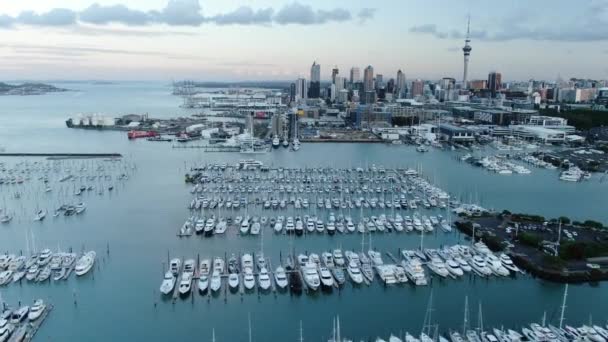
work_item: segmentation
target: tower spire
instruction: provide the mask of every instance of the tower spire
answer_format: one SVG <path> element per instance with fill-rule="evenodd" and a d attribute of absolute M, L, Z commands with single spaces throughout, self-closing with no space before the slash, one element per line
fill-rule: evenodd
<path fill-rule="evenodd" d="M 469 58 L 472 48 L 469 43 L 470 43 L 470 15 L 469 13 L 467 20 L 467 31 L 465 41 L 465 45 L 462 50 L 463 50 L 464 56 L 464 64 L 463 79 L 463 83 L 462 87 L 465 89 L 469 88 L 468 87 L 468 78 L 467 80 L 468 74 L 468 70 Z"/>

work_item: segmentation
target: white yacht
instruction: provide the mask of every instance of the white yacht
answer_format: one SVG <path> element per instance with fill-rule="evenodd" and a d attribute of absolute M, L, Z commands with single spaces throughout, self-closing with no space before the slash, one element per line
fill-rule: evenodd
<path fill-rule="evenodd" d="M 276 283 L 278 287 L 282 289 L 287 287 L 288 286 L 288 282 L 286 273 L 283 267 L 279 266 L 280 267 L 277 267 L 274 274 L 275 282 Z"/>
<path fill-rule="evenodd" d="M 241 234 L 246 234 L 249 232 L 250 226 L 249 222 L 249 218 L 247 217 L 241 222 L 240 231 Z"/>
<path fill-rule="evenodd" d="M 164 276 L 163 280 L 160 287 L 160 292 L 165 295 L 166 295 L 172 292 L 174 288 L 176 282 L 176 278 L 172 272 L 171 271 L 167 271 Z"/>
<path fill-rule="evenodd" d="M 438 256 L 433 256 L 430 260 L 430 261 L 427 265 L 428 268 L 435 273 L 440 276 L 446 278 L 449 274 L 449 272 L 444 263 Z"/>
<path fill-rule="evenodd" d="M 363 283 L 363 276 L 360 269 L 358 265 L 355 261 L 350 261 L 347 267 L 347 272 L 354 283 L 359 284 Z"/>
<path fill-rule="evenodd" d="M 187 272 L 183 271 L 179 286 L 179 294 L 183 296 L 188 295 L 191 289 L 192 279 L 192 273 Z"/>
<path fill-rule="evenodd" d="M 335 249 L 333 252 L 333 257 L 335 265 L 339 267 L 343 267 L 345 265 L 345 261 L 341 250 L 339 249 Z"/>
<path fill-rule="evenodd" d="M 520 271 L 518 267 L 514 264 L 510 257 L 506 254 L 502 253 L 501 255 L 500 253 L 500 259 L 504 267 L 513 272 L 518 272 Z"/>
<path fill-rule="evenodd" d="M 315 291 L 319 288 L 320 284 L 319 273 L 318 275 L 316 264 L 311 262 L 307 262 L 303 267 L 301 265 L 301 273 L 304 280 L 309 289 Z"/>
<path fill-rule="evenodd" d="M 275 136 L 272 141 L 272 144 L 273 148 L 278 148 L 280 145 L 280 140 L 278 136 Z"/>
<path fill-rule="evenodd" d="M 173 275 L 176 276 L 179 274 L 181 267 L 181 261 L 179 258 L 175 258 L 170 261 L 170 266 L 169 268 Z"/>
<path fill-rule="evenodd" d="M 220 270 L 214 268 L 210 281 L 210 283 L 209 287 L 211 291 L 216 292 L 220 290 L 222 283 Z"/>
<path fill-rule="evenodd" d="M 458 262 L 457 262 L 453 259 L 448 259 L 445 263 L 446 268 L 451 275 L 457 277 L 463 276 L 464 272 L 461 268 Z"/>
<path fill-rule="evenodd" d="M 270 276 L 266 268 L 264 266 L 260 271 L 258 275 L 258 279 L 259 285 L 262 290 L 267 290 L 269 289 L 271 285 L 271 281 Z"/>
<path fill-rule="evenodd" d="M 18 324 L 22 322 L 27 316 L 29 311 L 29 306 L 25 306 L 23 307 L 22 307 L 17 310 L 13 311 L 12 315 L 10 317 L 10 323 L 14 324 Z"/>
<path fill-rule="evenodd" d="M 43 221 L 47 214 L 47 211 L 44 209 L 41 209 L 37 211 L 34 217 L 34 221 Z"/>
<path fill-rule="evenodd" d="M 14 325 L 10 323 L 7 319 L 0 318 L 0 341 L 4 342 L 7 341 L 12 334 L 14 330 Z"/>
<path fill-rule="evenodd" d="M 238 273 L 230 273 L 228 278 L 228 282 L 230 289 L 234 290 L 238 289 L 239 285 L 239 277 Z"/>
<path fill-rule="evenodd" d="M 95 263 L 96 253 L 95 251 L 90 251 L 86 253 L 77 261 L 75 268 L 75 272 L 77 276 L 82 276 L 89 272 Z"/>
<path fill-rule="evenodd" d="M 403 261 L 402 265 L 407 276 L 414 284 L 418 286 L 422 286 L 427 285 L 427 279 L 423 268 L 421 263 L 419 259 L 414 257 Z"/>
<path fill-rule="evenodd" d="M 253 289 L 255 286 L 255 278 L 253 274 L 252 268 L 248 267 L 244 269 L 243 282 L 246 289 L 249 290 Z"/>
<path fill-rule="evenodd" d="M 501 276 L 509 276 L 510 274 L 509 270 L 505 267 L 503 266 L 502 262 L 499 258 L 492 254 L 489 254 L 486 259 L 488 267 L 491 269 L 494 274 Z"/>
<path fill-rule="evenodd" d="M 34 321 L 38 319 L 44 312 L 46 308 L 46 304 L 45 306 L 43 299 L 39 299 L 35 301 L 33 305 L 30 309 L 28 315 L 28 320 L 30 321 Z"/>
<path fill-rule="evenodd" d="M 321 283 L 324 287 L 328 288 L 332 288 L 334 285 L 334 280 L 332 275 L 330 271 L 327 267 L 319 267 L 319 272 Z"/>
<path fill-rule="evenodd" d="M 457 262 L 460 268 L 465 272 L 471 272 L 472 270 L 472 269 L 469 263 L 462 257 L 458 255 L 454 256 L 453 260 Z"/>
<path fill-rule="evenodd" d="M 470 265 L 471 263 L 472 268 L 479 274 L 483 276 L 488 276 L 492 274 L 492 270 L 488 267 L 484 258 L 479 255 L 475 255 L 471 260 Z"/>
<path fill-rule="evenodd" d="M 241 260 L 241 268 L 244 270 L 248 268 L 253 270 L 254 267 L 253 258 L 251 254 L 246 253 L 242 255 Z"/>

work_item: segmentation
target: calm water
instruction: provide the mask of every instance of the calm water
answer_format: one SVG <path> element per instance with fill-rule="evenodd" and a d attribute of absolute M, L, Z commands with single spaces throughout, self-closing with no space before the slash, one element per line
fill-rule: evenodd
<path fill-rule="evenodd" d="M 189 213 L 186 207 L 191 195 L 182 180 L 186 166 L 196 162 L 235 162 L 243 157 L 238 154 L 203 153 L 197 150 L 172 149 L 170 144 L 127 140 L 124 133 L 65 129 L 64 119 L 76 113 L 105 113 L 113 115 L 147 112 L 155 118 L 189 114 L 178 107 L 181 99 L 170 95 L 168 83 L 131 83 L 101 85 L 78 83 L 56 84 L 80 91 L 33 97 L 0 97 L 0 146 L 10 151 L 120 152 L 137 165 L 138 169 L 132 179 L 117 188 L 112 196 L 86 195 L 87 211 L 84 215 L 70 218 L 48 218 L 42 223 L 30 221 L 29 217 L 16 218 L 10 225 L 0 227 L 0 251 L 17 252 L 26 248 L 25 233 L 29 228 L 35 235 L 37 247 L 95 249 L 99 257 L 95 271 L 80 280 L 73 276 L 67 282 L 13 285 L 0 289 L 4 299 L 11 304 L 40 297 L 55 304 L 55 309 L 39 333 L 40 340 L 80 341 L 133 340 L 157 341 L 194 339 L 210 340 L 213 327 L 218 341 L 247 341 L 247 315 L 251 315 L 254 341 L 297 340 L 300 319 L 303 324 L 305 340 L 320 341 L 331 335 L 332 317 L 340 315 L 342 330 L 352 337 L 361 338 L 405 331 L 420 332 L 429 295 L 433 288 L 433 316 L 444 330 L 461 327 L 464 297 L 469 296 L 472 323 L 477 321 L 477 304 L 482 302 L 484 325 L 496 324 L 514 326 L 540 319 L 545 310 L 551 320 L 558 318 L 563 287 L 523 276 L 512 279 L 469 279 L 436 281 L 428 288 L 399 287 L 385 288 L 377 282 L 369 287 L 354 288 L 348 284 L 340 293 L 295 296 L 287 294 L 231 295 L 208 299 L 197 294 L 174 304 L 160 298 L 158 291 L 167 255 L 185 257 L 221 256 L 227 253 L 260 250 L 260 238 L 238 237 L 231 233 L 224 237 L 179 239 L 174 235 Z M 432 181 L 463 199 L 474 200 L 489 208 L 538 213 L 550 217 L 564 215 L 579 219 L 591 218 L 608 223 L 606 207 L 608 186 L 597 179 L 577 184 L 561 183 L 554 171 L 534 169 L 531 175 L 498 176 L 456 161 L 453 152 L 434 150 L 422 156 L 411 147 L 345 144 L 304 144 L 297 153 L 281 149 L 270 154 L 256 157 L 268 164 L 301 167 L 322 165 L 344 167 L 375 164 L 417 167 Z M 264 238 L 264 252 L 275 261 L 293 245 L 296 251 L 320 252 L 338 246 L 351 249 L 360 249 L 360 235 L 314 236 L 292 240 L 268 233 Z M 607 321 L 608 311 L 599 303 L 608 303 L 607 284 L 570 286 L 567 316 L 569 323 L 588 321 L 590 313 L 596 321 Z M 396 253 L 397 248 L 418 246 L 420 238 L 414 234 L 379 234 L 372 239 L 375 248 Z M 439 233 L 425 239 L 425 245 L 431 247 L 462 241 L 460 235 Z M 26 189 L 20 204 L 6 203 L 13 206 L 26 207 L 45 203 L 43 194 Z M 10 191 L 0 187 L 0 197 L 9 199 Z M 11 164 L 16 159 L 3 159 Z"/>

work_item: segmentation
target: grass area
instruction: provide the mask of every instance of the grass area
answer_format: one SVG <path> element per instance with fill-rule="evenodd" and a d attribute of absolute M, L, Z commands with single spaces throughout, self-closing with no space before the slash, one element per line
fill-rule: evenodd
<path fill-rule="evenodd" d="M 584 260 L 588 258 L 601 257 L 608 256 L 608 243 L 594 242 L 567 242 L 561 244 L 560 249 L 559 255 L 561 259 L 568 261 L 573 260 Z"/>

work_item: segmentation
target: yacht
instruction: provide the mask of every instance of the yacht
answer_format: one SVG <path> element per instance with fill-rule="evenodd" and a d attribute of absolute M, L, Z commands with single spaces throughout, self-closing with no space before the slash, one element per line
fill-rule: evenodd
<path fill-rule="evenodd" d="M 454 256 L 453 260 L 458 263 L 459 267 L 465 272 L 471 272 L 472 270 L 471 266 L 470 265 L 465 259 L 458 255 Z"/>
<path fill-rule="evenodd" d="M 42 282 L 47 280 L 50 278 L 52 271 L 50 267 L 49 266 L 45 266 L 40 272 L 36 278 L 37 283 L 38 282 Z"/>
<path fill-rule="evenodd" d="M 33 265 L 29 267 L 26 274 L 26 278 L 28 281 L 32 281 L 35 280 L 38 275 L 38 274 L 40 271 L 37 264 L 33 264 Z"/>
<path fill-rule="evenodd" d="M 418 258 L 413 257 L 408 260 L 403 260 L 402 265 L 407 276 L 414 284 L 418 286 L 422 286 L 427 285 L 427 279 L 424 270 L 420 261 Z"/>
<path fill-rule="evenodd" d="M 255 278 L 253 274 L 252 268 L 248 267 L 244 269 L 244 271 L 243 282 L 246 289 L 249 290 L 253 289 L 255 286 Z"/>
<path fill-rule="evenodd" d="M 216 292 L 220 290 L 222 283 L 220 270 L 214 268 L 210 281 L 210 283 L 209 287 L 211 291 Z"/>
<path fill-rule="evenodd" d="M 514 272 L 518 272 L 520 271 L 518 267 L 514 264 L 510 257 L 506 254 L 502 253 L 501 255 L 500 253 L 500 260 L 505 268 L 506 268 L 510 271 Z"/>
<path fill-rule="evenodd" d="M 280 267 L 277 267 L 274 274 L 275 282 L 279 288 L 283 289 L 287 287 L 288 286 L 288 282 L 286 273 L 283 267 L 279 266 Z"/>
<path fill-rule="evenodd" d="M 488 276 L 492 274 L 492 270 L 488 267 L 484 258 L 478 255 L 475 255 L 471 260 L 470 265 L 471 263 L 472 268 L 479 274 L 483 276 Z"/>
<path fill-rule="evenodd" d="M 509 276 L 510 274 L 509 270 L 505 267 L 503 266 L 502 262 L 499 258 L 492 254 L 489 254 L 486 259 L 488 267 L 491 269 L 494 274 L 501 276 Z"/>
<path fill-rule="evenodd" d="M 46 308 L 46 304 L 45 306 L 43 299 L 39 299 L 35 301 L 33 305 L 30 309 L 28 315 L 28 320 L 30 321 L 34 321 L 38 319 L 44 312 Z"/>
<path fill-rule="evenodd" d="M 311 290 L 315 291 L 320 287 L 320 282 L 319 275 L 316 268 L 316 264 L 311 262 L 307 262 L 303 267 L 301 265 L 301 273 L 304 280 L 307 286 Z"/>
<path fill-rule="evenodd" d="M 84 202 L 80 202 L 82 203 L 78 203 L 75 207 L 75 210 L 76 214 L 80 214 L 84 212 L 86 210 L 86 206 Z"/>
<path fill-rule="evenodd" d="M 347 272 L 354 283 L 359 284 L 363 283 L 363 276 L 358 265 L 355 261 L 349 261 L 349 263 L 347 267 Z"/>
<path fill-rule="evenodd" d="M 209 259 L 204 259 L 200 262 L 199 269 L 199 278 L 197 284 L 198 288 L 201 293 L 203 293 L 208 289 L 209 285 L 209 275 L 211 267 L 211 263 Z"/>
<path fill-rule="evenodd" d="M 278 136 L 275 136 L 272 141 L 272 144 L 273 148 L 278 148 L 280 145 L 280 138 L 279 140 Z"/>
<path fill-rule="evenodd" d="M 18 324 L 22 322 L 27 316 L 29 311 L 29 306 L 24 306 L 14 311 L 10 317 L 10 323 L 14 324 Z"/>
<path fill-rule="evenodd" d="M 37 211 L 34 217 L 34 221 L 43 221 L 47 214 L 47 211 L 43 209 Z"/>
<path fill-rule="evenodd" d="M 9 338 L 13 333 L 14 329 L 14 325 L 10 323 L 7 319 L 1 318 L 0 319 L 0 341 L 4 342 L 9 340 Z"/>
<path fill-rule="evenodd" d="M 250 226 L 249 225 L 249 218 L 247 217 L 241 222 L 240 231 L 241 234 L 247 234 L 249 231 Z"/>
<path fill-rule="evenodd" d="M 289 147 L 289 141 L 286 139 L 284 139 L 282 143 L 282 146 L 285 148 Z"/>
<path fill-rule="evenodd" d="M 241 260 L 241 268 L 244 270 L 248 268 L 249 268 L 253 270 L 254 267 L 253 258 L 251 254 L 246 253 L 242 255 Z"/>
<path fill-rule="evenodd" d="M 333 252 L 333 258 L 335 265 L 339 267 L 343 267 L 345 264 L 345 260 L 343 256 L 342 251 L 339 249 L 335 249 Z"/>
<path fill-rule="evenodd" d="M 170 261 L 170 266 L 169 268 L 171 272 L 174 276 L 177 276 L 179 274 L 181 267 L 181 261 L 179 258 L 175 258 Z"/>
<path fill-rule="evenodd" d="M 319 272 L 321 283 L 325 288 L 332 288 L 334 285 L 334 280 L 330 271 L 327 267 L 319 267 Z"/>
<path fill-rule="evenodd" d="M 96 253 L 95 251 L 90 251 L 86 253 L 76 262 L 75 271 L 76 275 L 78 276 L 82 276 L 89 272 L 95 263 Z"/>
<path fill-rule="evenodd" d="M 268 272 L 266 268 L 264 266 L 260 271 L 258 275 L 258 279 L 259 285 L 262 290 L 267 290 L 270 288 L 271 284 L 271 280 Z"/>
<path fill-rule="evenodd" d="M 13 271 L 9 270 L 4 271 L 0 272 L 0 285 L 5 285 L 12 281 L 13 275 Z"/>
<path fill-rule="evenodd" d="M 234 291 L 235 290 L 237 290 L 239 286 L 239 277 L 238 273 L 230 273 L 228 279 L 229 288 Z"/>
<path fill-rule="evenodd" d="M 222 234 L 226 232 L 227 228 L 227 223 L 225 219 L 220 219 L 214 230 L 214 234 Z"/>
<path fill-rule="evenodd" d="M 459 263 L 457 262 L 453 259 L 448 259 L 445 263 L 446 268 L 451 275 L 457 277 L 463 276 L 464 272 L 460 267 Z"/>
<path fill-rule="evenodd" d="M 427 265 L 428 268 L 435 273 L 440 276 L 444 278 L 448 276 L 449 272 L 442 260 L 437 256 L 433 256 L 430 260 L 430 261 Z"/>
<path fill-rule="evenodd" d="M 167 271 L 161 284 L 160 288 L 160 292 L 165 295 L 167 295 L 173 291 L 176 282 L 176 278 L 172 272 L 171 271 Z"/>
<path fill-rule="evenodd" d="M 41 251 L 39 257 L 38 255 L 38 260 L 37 262 L 38 266 L 43 266 L 47 265 L 50 261 L 52 256 L 52 251 L 49 249 L 43 249 L 45 250 Z"/>
<path fill-rule="evenodd" d="M 182 274 L 181 280 L 179 286 L 179 292 L 181 296 L 184 296 L 188 295 L 191 289 L 192 279 L 193 276 L 192 273 L 184 271 Z"/>

